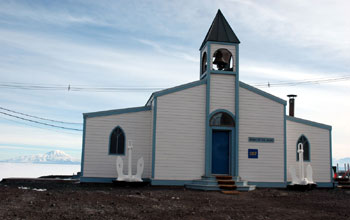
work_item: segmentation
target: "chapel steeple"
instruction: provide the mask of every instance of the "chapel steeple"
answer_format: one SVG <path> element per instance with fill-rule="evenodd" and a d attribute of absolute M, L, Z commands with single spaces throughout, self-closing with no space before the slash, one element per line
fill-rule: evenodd
<path fill-rule="evenodd" d="M 220 9 L 219 9 L 210 27 L 206 36 L 201 45 L 200 50 L 201 50 L 206 43 L 208 41 L 221 42 L 234 43 L 239 44 L 240 42 L 227 21 L 223 15 Z"/>
<path fill-rule="evenodd" d="M 238 46 L 240 42 L 222 13 L 219 9 L 201 45 L 200 49 L 201 53 L 200 74 L 201 79 L 207 76 L 212 73 L 226 72 L 230 72 L 235 75 L 238 75 Z"/>

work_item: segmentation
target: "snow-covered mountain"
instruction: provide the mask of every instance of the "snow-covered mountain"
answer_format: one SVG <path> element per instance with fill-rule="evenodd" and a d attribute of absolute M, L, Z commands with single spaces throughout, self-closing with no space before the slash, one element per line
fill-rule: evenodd
<path fill-rule="evenodd" d="M 338 163 L 341 168 L 343 169 L 344 165 L 344 164 L 348 164 L 349 163 L 350 165 L 350 157 L 346 157 L 346 158 L 337 159 L 333 158 L 333 166 L 336 166 L 337 164 Z"/>
<path fill-rule="evenodd" d="M 59 150 L 54 150 L 56 151 L 51 151 L 44 154 L 31 155 L 18 157 L 7 160 L 1 161 L 3 162 L 16 163 L 41 163 L 60 164 L 80 164 L 80 162 L 76 160 L 75 160 L 69 155 L 64 152 Z"/>

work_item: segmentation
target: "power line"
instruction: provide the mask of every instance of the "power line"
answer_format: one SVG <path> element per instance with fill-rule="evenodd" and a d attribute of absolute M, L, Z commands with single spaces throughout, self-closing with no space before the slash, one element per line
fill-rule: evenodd
<path fill-rule="evenodd" d="M 26 116 L 42 120 L 49 121 L 57 123 L 70 124 L 75 124 L 82 125 L 82 123 L 70 122 L 56 120 L 44 118 L 31 115 L 27 114 L 12 110 L 6 108 L 0 107 L 0 109 L 10 112 Z"/>
<path fill-rule="evenodd" d="M 59 126 L 51 124 L 41 122 L 29 119 L 28 119 L 14 115 L 0 111 L 0 114 L 2 114 L 12 117 L 26 121 L 43 125 L 57 128 L 69 130 L 79 131 L 83 131 L 80 129 L 73 128 L 67 127 Z"/>
<path fill-rule="evenodd" d="M 89 92 L 143 92 L 161 90 L 165 88 L 161 87 L 153 87 L 131 86 L 124 87 L 118 86 L 112 86 L 108 87 L 98 86 L 73 85 L 45 84 L 27 83 L 13 82 L 0 82 L 0 88 L 9 89 L 32 90 L 56 91 Z M 330 83 L 350 80 L 350 75 L 345 75 L 337 77 L 329 78 L 306 79 L 294 81 L 290 80 L 291 81 L 279 81 L 275 82 L 259 83 L 253 84 L 253 86 L 258 87 L 272 87 L 291 86 L 304 85 L 317 84 Z"/>
<path fill-rule="evenodd" d="M 78 86 L 68 85 L 44 84 L 32 84 L 24 83 L 6 82 L 2 82 L 4 83 L 0 83 L 0 88 L 10 89 L 31 90 L 35 90 L 56 91 L 75 91 L 96 92 L 118 92 L 128 91 L 137 92 L 152 91 L 164 89 L 165 88 L 155 87 L 98 87 Z"/>
<path fill-rule="evenodd" d="M 37 126 L 23 122 L 14 120 L 8 118 L 2 117 L 0 115 L 0 119 L 2 119 L 12 122 L 28 126 L 41 129 L 45 130 L 49 130 L 54 132 L 67 134 L 74 135 L 81 135 L 77 133 L 67 132 L 69 131 L 64 131 L 60 130 L 60 131 L 49 128 L 46 127 L 46 128 L 38 126 Z"/>
<path fill-rule="evenodd" d="M 350 80 L 350 76 L 340 76 L 342 77 L 329 78 L 313 79 L 305 80 L 307 79 L 296 81 L 278 81 L 274 83 L 274 82 L 261 83 L 253 84 L 253 86 L 258 87 L 279 87 L 288 86 L 307 85 L 316 84 L 331 83 L 335 82 L 344 81 Z"/>

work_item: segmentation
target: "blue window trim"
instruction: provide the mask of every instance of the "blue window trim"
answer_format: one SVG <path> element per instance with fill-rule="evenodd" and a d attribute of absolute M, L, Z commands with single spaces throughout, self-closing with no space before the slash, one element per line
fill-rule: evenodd
<path fill-rule="evenodd" d="M 84 116 L 83 123 L 83 128 L 82 143 L 82 148 L 81 163 L 81 176 L 85 175 L 84 174 L 84 166 L 85 150 L 85 144 L 86 128 L 86 119 Z"/>
<path fill-rule="evenodd" d="M 216 114 L 221 112 L 223 113 L 227 113 L 234 121 L 236 127 L 236 122 L 235 118 L 236 118 L 234 114 L 231 112 L 225 109 L 217 109 L 215 110 L 209 114 L 209 123 L 210 123 L 210 119 Z M 217 127 L 222 127 L 220 126 L 214 126 Z M 210 126 L 210 124 L 208 125 Z M 226 127 L 225 125 L 224 127 Z"/>
<path fill-rule="evenodd" d="M 330 130 L 332 129 L 332 126 L 312 121 L 299 118 L 293 117 L 287 115 L 286 118 L 287 120 L 303 124 L 311 126 L 320 128 Z"/>
<path fill-rule="evenodd" d="M 309 157 L 306 161 L 305 159 L 304 162 L 311 162 L 311 146 L 310 142 L 306 136 L 307 135 L 301 134 L 297 140 L 296 145 L 296 161 L 300 161 L 298 159 L 298 155 L 297 151 L 298 149 L 298 145 L 297 147 L 300 138 L 304 136 L 304 137 L 307 141 L 309 146 Z"/>
<path fill-rule="evenodd" d="M 151 110 L 151 107 L 149 106 L 143 106 L 141 107 L 136 107 L 120 109 L 117 109 L 105 111 L 93 112 L 87 113 L 83 113 L 84 120 L 86 118 L 98 117 L 102 116 L 119 115 L 117 114 L 131 113 L 143 111 L 147 111 Z"/>
<path fill-rule="evenodd" d="M 277 102 L 281 104 L 286 105 L 287 103 L 286 101 L 280 98 L 263 91 L 247 84 L 242 82 L 239 82 L 239 86 L 248 90 L 262 96 L 271 100 Z"/>
<path fill-rule="evenodd" d="M 112 130 L 110 133 L 109 138 L 109 142 L 108 155 L 119 156 L 125 156 L 126 154 L 126 139 L 127 141 L 126 136 L 124 131 L 119 125 L 117 126 L 113 129 Z M 110 153 L 111 149 L 111 142 L 112 134 L 115 129 L 116 129 L 119 128 L 122 132 L 122 133 L 124 136 L 124 144 L 123 149 L 124 147 L 124 153 L 122 154 L 115 153 L 115 154 Z M 116 150 L 117 152 L 117 149 Z"/>

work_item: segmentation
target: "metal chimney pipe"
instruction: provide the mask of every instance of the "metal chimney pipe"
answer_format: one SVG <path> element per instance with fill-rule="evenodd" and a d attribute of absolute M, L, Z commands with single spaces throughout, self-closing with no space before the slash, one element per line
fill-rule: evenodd
<path fill-rule="evenodd" d="M 295 97 L 297 97 L 297 95 L 291 94 L 286 96 L 289 97 L 289 116 L 294 117 L 295 107 Z"/>

